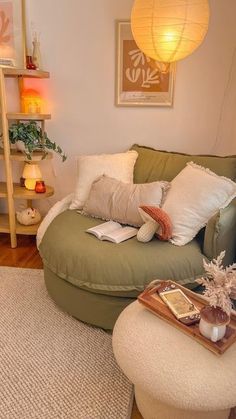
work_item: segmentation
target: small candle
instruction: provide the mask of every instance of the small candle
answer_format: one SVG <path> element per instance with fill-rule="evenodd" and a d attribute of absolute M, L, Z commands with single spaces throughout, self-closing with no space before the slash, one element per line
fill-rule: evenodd
<path fill-rule="evenodd" d="M 35 190 L 36 193 L 44 193 L 46 192 L 46 188 L 45 183 L 44 181 L 36 181 Z"/>

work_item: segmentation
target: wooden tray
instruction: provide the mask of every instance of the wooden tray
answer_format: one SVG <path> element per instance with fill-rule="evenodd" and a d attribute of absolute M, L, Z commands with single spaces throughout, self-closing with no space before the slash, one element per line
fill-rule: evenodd
<path fill-rule="evenodd" d="M 138 296 L 138 301 L 160 318 L 166 321 L 186 334 L 204 346 L 215 354 L 220 355 L 224 353 L 236 340 L 236 312 L 231 313 L 231 320 L 227 328 L 224 338 L 219 341 L 215 343 L 201 335 L 199 329 L 198 324 L 187 326 L 177 320 L 168 307 L 162 300 L 156 292 L 158 286 L 154 286 L 154 287 L 150 289 L 146 289 L 143 293 Z M 195 293 L 172 281 L 170 281 L 183 291 L 192 301 L 196 307 L 200 310 L 207 305 L 207 299 L 203 296 Z"/>

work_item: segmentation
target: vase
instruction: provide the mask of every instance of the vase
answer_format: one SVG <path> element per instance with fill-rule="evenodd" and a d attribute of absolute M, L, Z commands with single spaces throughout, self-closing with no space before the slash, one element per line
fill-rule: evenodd
<path fill-rule="evenodd" d="M 201 311 L 201 319 L 199 325 L 199 329 L 201 334 L 213 342 L 216 342 L 220 340 L 225 336 L 227 324 L 230 322 L 230 316 L 219 307 L 205 306 Z"/>
<path fill-rule="evenodd" d="M 42 68 L 41 55 L 40 47 L 40 43 L 39 41 L 35 39 L 33 42 L 33 57 L 32 55 L 33 62 L 37 69 L 41 69 Z"/>

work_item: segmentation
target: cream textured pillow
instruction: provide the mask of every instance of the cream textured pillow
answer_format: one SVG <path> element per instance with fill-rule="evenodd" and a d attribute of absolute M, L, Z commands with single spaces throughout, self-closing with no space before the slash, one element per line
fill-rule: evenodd
<path fill-rule="evenodd" d="M 70 209 L 82 209 L 85 202 L 88 197 L 93 181 L 103 174 L 110 176 L 127 183 L 133 183 L 133 170 L 138 154 L 136 151 L 129 151 L 124 153 L 83 156 L 79 156 L 77 159 L 77 170 L 78 176 L 74 199 L 70 205 Z"/>
<path fill-rule="evenodd" d="M 194 238 L 201 228 L 205 226 L 210 218 L 219 210 L 227 206 L 236 195 L 236 183 L 229 179 L 224 177 L 220 177 L 208 169 L 202 167 L 190 162 L 173 180 L 165 201 L 162 208 L 169 216 L 172 222 L 173 230 L 171 242 L 176 245 L 181 246 L 186 244 Z"/>
<path fill-rule="evenodd" d="M 140 205 L 146 205 L 161 206 L 163 195 L 169 187 L 169 182 L 157 182 L 142 184 L 128 184 L 107 176 L 103 176 L 93 182 L 88 198 L 83 209 L 84 214 L 99 218 L 106 220 L 113 220 L 121 223 L 139 227 L 144 223 L 138 209 Z"/>

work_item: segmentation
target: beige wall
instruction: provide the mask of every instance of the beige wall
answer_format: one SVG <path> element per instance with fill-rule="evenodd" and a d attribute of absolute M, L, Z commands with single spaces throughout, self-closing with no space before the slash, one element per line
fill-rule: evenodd
<path fill-rule="evenodd" d="M 43 163 L 44 174 L 57 189 L 56 199 L 71 191 L 74 183 L 75 171 L 74 155 L 81 153 L 93 153 L 114 152 L 127 149 L 134 142 L 152 146 L 162 149 L 199 153 L 236 153 L 236 61 L 229 77 L 234 49 L 236 45 L 236 27 L 235 23 L 236 7 L 236 0 L 210 0 L 211 12 L 210 28 L 205 42 L 194 54 L 178 64 L 174 103 L 174 108 L 118 108 L 114 106 L 115 66 L 115 19 L 129 19 L 132 4 L 132 0 L 27 0 L 28 20 L 33 22 L 35 29 L 41 32 L 41 45 L 44 67 L 51 72 L 51 82 L 44 82 L 44 93 L 48 100 L 50 110 L 53 115 L 52 122 L 48 122 L 48 134 L 67 150 L 69 158 L 64 165 L 56 158 L 54 164 L 56 172 L 55 177 L 48 163 Z"/>

